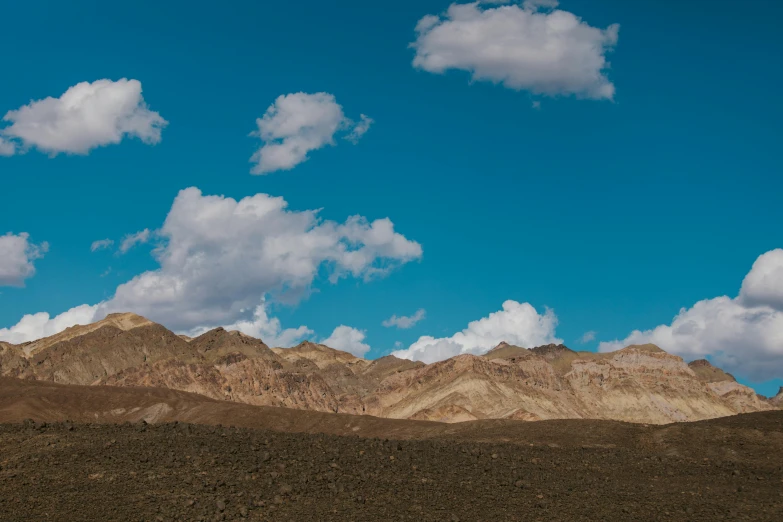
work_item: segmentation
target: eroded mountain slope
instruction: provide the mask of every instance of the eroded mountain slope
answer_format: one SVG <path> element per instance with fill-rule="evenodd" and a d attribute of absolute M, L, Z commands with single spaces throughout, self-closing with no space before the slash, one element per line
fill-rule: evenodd
<path fill-rule="evenodd" d="M 371 362 L 320 344 L 305 342 L 291 349 L 270 348 L 258 339 L 219 328 L 193 339 L 181 337 L 152 322 L 132 314 L 116 314 L 91 325 L 73 327 L 55 336 L 18 346 L 0 342 L 0 375 L 70 384 L 156 387 L 191 392 L 212 398 L 249 404 L 395 418 L 457 422 L 480 419 L 509 419 L 528 420 L 593 418 L 652 423 L 698 420 L 780 407 L 780 399 L 766 400 L 705 360 L 689 364 L 653 345 L 631 346 L 613 353 L 576 352 L 560 344 L 527 349 L 502 343 L 483 356 L 463 355 L 429 365 L 388 356 Z"/>

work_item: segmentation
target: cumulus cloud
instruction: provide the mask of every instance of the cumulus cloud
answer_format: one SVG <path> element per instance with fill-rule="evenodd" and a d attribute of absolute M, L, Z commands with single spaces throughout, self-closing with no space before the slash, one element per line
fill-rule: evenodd
<path fill-rule="evenodd" d="M 151 235 L 151 232 L 148 228 L 133 234 L 129 234 L 124 237 L 120 245 L 119 250 L 119 254 L 125 254 L 134 247 L 139 244 L 147 243 L 150 239 Z"/>
<path fill-rule="evenodd" d="M 443 16 L 427 15 L 420 20 L 416 27 L 417 39 L 410 45 L 417 51 L 412 65 L 429 72 L 441 74 L 452 69 L 468 71 L 474 79 L 501 83 L 508 88 L 552 96 L 569 95 L 595 99 L 614 99 L 615 88 L 604 72 L 610 67 L 605 55 L 617 44 L 619 25 L 614 24 L 604 29 L 593 27 L 574 14 L 561 10 L 552 10 L 558 2 L 542 0 L 528 0 L 522 7 L 513 4 L 486 8 L 479 2 L 464 4 L 452 4 Z M 510 3 L 494 1 L 489 3 Z"/>
<path fill-rule="evenodd" d="M 18 344 L 57 334 L 69 327 L 79 324 L 88 324 L 94 321 L 98 306 L 81 305 L 53 317 L 45 312 L 26 315 L 15 325 L 9 328 L 0 329 L 0 341 L 5 341 L 14 344 Z"/>
<path fill-rule="evenodd" d="M 187 332 L 200 327 L 230 325 L 259 320 L 258 305 L 265 296 L 294 299 L 307 294 L 319 274 L 328 275 L 332 282 L 344 277 L 367 279 L 378 277 L 403 264 L 419 259 L 422 255 L 422 246 L 397 232 L 388 218 L 370 221 L 360 216 L 350 217 L 343 223 L 319 219 L 317 210 L 289 211 L 285 199 L 259 193 L 238 201 L 228 197 L 203 195 L 197 188 L 187 188 L 178 194 L 161 228 L 154 233 L 162 242 L 153 252 L 160 268 L 145 272 L 120 285 L 112 298 L 97 305 L 95 319 L 99 319 L 108 313 L 130 311 L 143 315 L 176 331 Z"/>
<path fill-rule="evenodd" d="M 94 241 L 91 245 L 91 252 L 94 252 L 110 248 L 114 243 L 114 241 L 110 239 L 105 239 L 99 240 Z"/>
<path fill-rule="evenodd" d="M 0 286 L 23 286 L 25 280 L 35 275 L 34 261 L 43 257 L 48 250 L 48 243 L 34 244 L 29 241 L 29 234 L 25 233 L 15 235 L 10 232 L 0 237 Z"/>
<path fill-rule="evenodd" d="M 411 316 L 400 316 L 394 315 L 381 323 L 385 327 L 390 327 L 395 326 L 401 329 L 409 329 L 426 317 L 426 311 L 423 309 L 419 309 L 416 313 Z"/>
<path fill-rule="evenodd" d="M 261 303 L 254 309 L 252 318 L 241 320 L 229 325 L 222 325 L 225 329 L 230 331 L 237 330 L 245 334 L 263 340 L 269 347 L 280 347 L 287 348 L 297 344 L 307 337 L 315 333 L 306 326 L 294 328 L 283 329 L 279 318 L 268 316 L 266 300 L 262 298 Z M 195 337 L 211 330 L 215 326 L 202 326 L 188 332 L 189 336 Z"/>
<path fill-rule="evenodd" d="M 8 155 L 35 147 L 53 157 L 60 153 L 75 154 L 85 154 L 98 147 L 119 143 L 126 137 L 136 137 L 148 144 L 160 143 L 162 130 L 168 123 L 157 113 L 148 108 L 142 95 L 142 87 L 140 81 L 124 79 L 114 81 L 103 79 L 92 83 L 83 82 L 71 87 L 58 98 L 49 97 L 8 112 L 3 119 L 11 124 L 0 130 L 0 153 Z"/>
<path fill-rule="evenodd" d="M 755 262 L 742 284 L 740 292 L 740 298 L 743 303 L 749 306 L 767 305 L 779 311 L 783 311 L 783 249 L 775 249 L 760 256 Z"/>
<path fill-rule="evenodd" d="M 595 331 L 589 331 L 584 333 L 579 342 L 582 344 L 585 344 L 594 341 L 596 338 L 597 332 Z"/>
<path fill-rule="evenodd" d="M 350 353 L 355 356 L 361 358 L 370 350 L 370 346 L 364 343 L 366 332 L 344 325 L 336 327 L 329 337 L 321 341 L 321 343 L 332 348 Z"/>
<path fill-rule="evenodd" d="M 665 350 L 689 360 L 708 357 L 724 370 L 759 381 L 783 376 L 783 303 L 778 298 L 783 295 L 783 278 L 779 277 L 783 270 L 783 250 L 778 249 L 766 253 L 759 257 L 746 277 L 738 297 L 732 298 L 725 296 L 699 301 L 691 307 L 681 309 L 670 325 L 661 325 L 649 330 L 635 330 L 624 339 L 600 343 L 600 351 L 612 351 L 631 344 L 653 343 Z"/>
<path fill-rule="evenodd" d="M 334 136 L 339 133 L 347 133 L 346 137 L 355 143 L 368 130 L 373 120 L 363 114 L 358 124 L 347 118 L 333 95 L 323 92 L 312 94 L 300 92 L 279 96 L 262 117 L 256 120 L 258 130 L 250 134 L 259 138 L 265 143 L 254 153 L 250 161 L 255 164 L 251 172 L 255 174 L 266 174 L 280 170 L 289 170 L 307 160 L 310 152 L 335 143 Z"/>
<path fill-rule="evenodd" d="M 514 345 L 529 347 L 552 343 L 563 343 L 554 335 L 558 319 L 552 310 L 548 309 L 540 315 L 532 305 L 509 300 L 504 302 L 502 310 L 492 313 L 488 316 L 470 323 L 467 328 L 447 338 L 436 338 L 429 336 L 422 336 L 407 349 L 391 352 L 395 356 L 405 359 L 422 361 L 428 363 L 440 361 L 457 355 L 466 354 L 482 355 L 504 341 Z"/>

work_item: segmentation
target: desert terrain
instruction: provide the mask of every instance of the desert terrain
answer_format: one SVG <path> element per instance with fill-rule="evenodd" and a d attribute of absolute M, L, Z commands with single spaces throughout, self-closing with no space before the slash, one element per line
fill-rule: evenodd
<path fill-rule="evenodd" d="M 660 425 L 577 419 L 544 421 L 488 420 L 452 424 L 380 418 L 238 404 L 171 390 L 63 385 L 3 378 L 0 382 L 0 520 L 163 520 L 376 521 L 591 520 L 780 520 L 783 514 L 783 411 L 767 411 L 696 422 Z"/>
<path fill-rule="evenodd" d="M 134 314 L 114 314 L 95 324 L 73 327 L 51 337 L 19 345 L 0 343 L 0 520 L 137 520 L 141 521 L 198 520 L 473 521 L 506 520 L 783 520 L 783 396 L 761 397 L 707 361 L 686 362 L 651 345 L 633 346 L 611 353 L 576 352 L 558 344 L 526 349 L 502 343 L 484 356 L 465 354 L 429 365 L 388 356 L 371 362 L 320 344 L 306 342 L 292 348 L 270 348 L 259 339 L 217 328 L 191 340 Z"/>

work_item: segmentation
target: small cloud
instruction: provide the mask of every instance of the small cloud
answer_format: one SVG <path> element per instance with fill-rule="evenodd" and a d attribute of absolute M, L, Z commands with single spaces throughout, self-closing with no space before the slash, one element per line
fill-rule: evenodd
<path fill-rule="evenodd" d="M 9 156 L 35 148 L 53 157 L 61 153 L 85 155 L 96 148 L 119 143 L 127 137 L 135 137 L 147 144 L 158 144 L 161 140 L 161 133 L 168 123 L 160 114 L 149 109 L 142 95 L 142 85 L 138 80 L 121 79 L 117 81 L 102 79 L 91 83 L 83 82 L 71 87 L 58 98 L 51 97 L 33 101 L 26 105 L 6 113 L 3 120 L 11 124 L 0 130 L 0 155 Z"/>
<path fill-rule="evenodd" d="M 582 344 L 585 344 L 594 341 L 596 338 L 597 332 L 595 331 L 589 331 L 584 333 L 579 342 Z"/>
<path fill-rule="evenodd" d="M 566 95 L 599 100 L 614 100 L 615 87 L 606 74 L 611 67 L 607 56 L 618 43 L 619 25 L 614 23 L 605 28 L 591 26 L 576 14 L 563 10 L 553 10 L 559 3 L 554 0 L 528 0 L 521 6 L 507 0 L 484 0 L 470 3 L 452 3 L 442 15 L 426 15 L 416 25 L 416 40 L 409 46 L 415 50 L 413 67 L 436 74 L 443 74 L 454 69 L 470 73 L 473 81 L 486 81 L 518 91 L 527 91 L 539 95 L 555 97 Z"/>
<path fill-rule="evenodd" d="M 381 323 L 385 327 L 390 327 L 395 326 L 401 329 L 409 329 L 426 317 L 426 311 L 423 309 L 419 309 L 413 316 L 399 316 L 394 315 Z"/>
<path fill-rule="evenodd" d="M 114 241 L 110 239 L 105 239 L 101 240 L 94 241 L 91 245 L 91 252 L 94 252 L 110 248 L 114 243 Z"/>
<path fill-rule="evenodd" d="M 344 138 L 352 143 L 357 144 L 360 138 L 368 131 L 370 127 L 374 122 L 374 120 L 363 114 L 360 115 L 361 120 L 355 125 L 350 133 Z"/>
<path fill-rule="evenodd" d="M 108 267 L 106 271 L 105 271 L 99 276 L 102 278 L 106 277 L 107 276 L 112 272 L 112 268 L 110 267 Z"/>
<path fill-rule="evenodd" d="M 337 326 L 330 337 L 321 341 L 321 343 L 332 348 L 344 351 L 352 354 L 357 357 L 362 357 L 370 350 L 370 346 L 364 342 L 366 335 L 366 331 L 356 329 L 345 325 Z"/>
<path fill-rule="evenodd" d="M 20 287 L 24 286 L 24 281 L 35 274 L 34 261 L 43 258 L 50 248 L 47 242 L 36 244 L 29 242 L 29 233 L 14 234 L 10 233 L 0 236 L 0 286 L 11 286 Z"/>
<path fill-rule="evenodd" d="M 252 174 L 262 175 L 281 170 L 290 170 L 309 159 L 309 153 L 327 146 L 335 145 L 335 135 L 347 132 L 346 139 L 355 143 L 369 128 L 374 121 L 365 115 L 361 115 L 361 121 L 357 124 L 345 116 L 342 106 L 337 103 L 334 95 L 323 92 L 311 94 L 300 92 L 279 96 L 262 117 L 256 120 L 258 129 L 249 135 L 262 139 L 263 144 L 253 155 L 250 161 L 256 165 L 251 169 Z"/>
<path fill-rule="evenodd" d="M 149 229 L 145 229 L 134 234 L 130 234 L 125 236 L 122 241 L 119 248 L 119 254 L 124 254 L 134 247 L 139 244 L 147 243 L 151 236 L 151 232 Z"/>
<path fill-rule="evenodd" d="M 537 100 L 536 100 L 532 102 L 532 108 L 538 110 L 540 110 L 541 106 L 541 102 Z"/>

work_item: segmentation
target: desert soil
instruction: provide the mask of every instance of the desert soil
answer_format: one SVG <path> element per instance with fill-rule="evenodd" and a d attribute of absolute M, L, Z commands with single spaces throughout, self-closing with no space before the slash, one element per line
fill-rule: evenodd
<path fill-rule="evenodd" d="M 355 521 L 692 520 L 783 520 L 783 412 L 774 411 L 687 424 L 647 426 L 605 421 L 571 421 L 519 422 L 464 429 L 432 438 L 399 440 L 176 423 L 77 424 L 69 422 L 48 424 L 38 421 L 0 425 L 0 520 L 158 521 L 183 520 Z"/>

